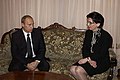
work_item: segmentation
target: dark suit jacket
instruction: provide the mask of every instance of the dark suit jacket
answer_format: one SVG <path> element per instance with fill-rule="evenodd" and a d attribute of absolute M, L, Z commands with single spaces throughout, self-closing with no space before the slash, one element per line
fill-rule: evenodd
<path fill-rule="evenodd" d="M 90 49 L 91 51 L 91 44 L 93 33 L 93 31 L 89 30 L 86 31 L 84 42 L 82 50 L 83 57 L 86 58 L 84 57 L 89 57 L 93 60 L 97 62 L 97 68 L 95 68 L 99 71 L 97 72 L 101 71 L 99 72 L 107 70 L 109 68 L 110 64 L 109 49 L 110 47 L 111 49 L 113 40 L 110 34 L 106 31 L 102 29 L 101 29 L 100 33 L 101 31 L 101 36 L 99 38 L 98 37 L 96 42 L 93 46 L 93 52 L 95 53 L 91 53 Z"/>
<path fill-rule="evenodd" d="M 23 32 L 21 28 L 20 30 L 17 31 L 12 34 L 11 47 L 12 59 L 11 64 L 20 63 L 24 65 L 26 65 L 27 64 L 25 56 L 26 56 L 27 51 L 27 47 L 25 37 Z M 38 29 L 39 28 L 34 28 L 31 34 L 32 39 L 33 43 L 32 41 L 33 45 L 33 49 L 36 56 L 35 58 L 36 60 L 40 60 L 45 59 L 45 53 L 46 49 L 44 39 L 42 32 L 40 28 Z"/>

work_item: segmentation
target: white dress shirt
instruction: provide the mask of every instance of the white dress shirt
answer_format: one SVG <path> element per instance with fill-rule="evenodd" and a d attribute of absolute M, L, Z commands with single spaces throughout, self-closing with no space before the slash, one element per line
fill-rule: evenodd
<path fill-rule="evenodd" d="M 29 34 L 30 39 L 31 43 L 32 52 L 33 54 L 32 53 L 33 56 L 31 57 L 35 57 L 36 56 L 34 52 L 33 47 L 32 40 L 31 33 L 29 33 L 25 32 L 23 29 L 23 32 L 25 37 L 26 43 L 27 41 L 27 34 Z M 28 52 L 27 52 L 25 57 L 27 58 L 28 54 Z"/>

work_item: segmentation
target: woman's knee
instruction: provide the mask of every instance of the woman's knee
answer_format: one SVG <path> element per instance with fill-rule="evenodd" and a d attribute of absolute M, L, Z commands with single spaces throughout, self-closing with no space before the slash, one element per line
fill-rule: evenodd
<path fill-rule="evenodd" d="M 81 74 L 86 74 L 86 71 L 83 69 L 85 68 L 83 68 L 80 66 L 76 68 L 76 73 Z"/>
<path fill-rule="evenodd" d="M 70 68 L 70 72 L 75 72 L 75 70 L 76 66 L 71 66 Z"/>

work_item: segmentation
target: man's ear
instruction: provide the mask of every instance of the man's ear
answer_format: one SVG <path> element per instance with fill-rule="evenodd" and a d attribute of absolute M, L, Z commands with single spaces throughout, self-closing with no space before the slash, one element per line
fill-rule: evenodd
<path fill-rule="evenodd" d="M 21 23 L 22 28 L 24 25 L 24 23 Z"/>
<path fill-rule="evenodd" d="M 97 27 L 101 26 L 100 25 L 100 23 L 97 23 Z"/>

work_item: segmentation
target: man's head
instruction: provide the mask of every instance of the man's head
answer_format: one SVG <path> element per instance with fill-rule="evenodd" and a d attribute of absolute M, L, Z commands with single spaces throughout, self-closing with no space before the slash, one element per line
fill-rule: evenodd
<path fill-rule="evenodd" d="M 34 26 L 34 22 L 33 18 L 29 15 L 26 15 L 22 17 L 21 20 L 21 24 L 24 31 L 30 33 L 28 32 L 32 32 Z"/>

